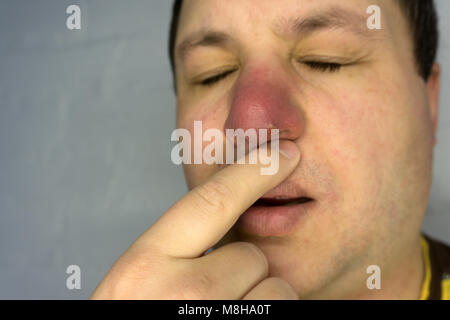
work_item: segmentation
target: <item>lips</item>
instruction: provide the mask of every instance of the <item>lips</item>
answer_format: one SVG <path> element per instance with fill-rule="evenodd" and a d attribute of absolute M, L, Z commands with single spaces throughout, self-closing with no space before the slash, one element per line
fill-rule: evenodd
<path fill-rule="evenodd" d="M 308 218 L 307 213 L 314 211 L 318 200 L 314 198 L 295 182 L 291 181 L 286 181 L 264 195 L 253 204 L 246 212 L 242 214 L 238 220 L 238 227 L 242 232 L 263 237 L 268 236 L 284 236 L 294 232 L 301 222 Z"/>

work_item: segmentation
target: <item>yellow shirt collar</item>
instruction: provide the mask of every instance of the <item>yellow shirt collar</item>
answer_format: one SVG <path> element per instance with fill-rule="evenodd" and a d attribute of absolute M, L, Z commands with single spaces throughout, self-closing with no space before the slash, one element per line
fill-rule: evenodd
<path fill-rule="evenodd" d="M 431 274 L 431 267 L 430 263 L 429 250 L 428 243 L 422 234 L 421 239 L 421 244 L 424 261 L 424 265 L 425 271 L 424 279 L 422 285 L 420 300 L 427 300 L 429 296 L 430 292 Z"/>

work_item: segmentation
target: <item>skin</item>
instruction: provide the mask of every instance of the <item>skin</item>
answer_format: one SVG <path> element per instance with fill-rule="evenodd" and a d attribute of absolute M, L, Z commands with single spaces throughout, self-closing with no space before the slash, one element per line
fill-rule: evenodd
<path fill-rule="evenodd" d="M 410 30 L 401 10 L 394 1 L 376 1 L 381 8 L 382 30 L 367 30 L 367 8 L 373 1 L 351 0 L 298 1 L 286 0 L 189 0 L 183 5 L 176 43 L 177 127 L 188 129 L 193 137 L 194 120 L 203 121 L 203 130 L 210 128 L 279 128 L 281 146 L 288 146 L 293 155 L 291 160 L 281 157 L 280 172 L 271 178 L 258 175 L 250 165 L 229 166 L 198 164 L 183 167 L 190 192 L 168 211 L 133 244 L 115 264 L 94 293 L 93 298 L 229 298 L 372 299 L 419 299 L 423 275 L 423 259 L 420 247 L 420 229 L 428 201 L 431 180 L 432 158 L 436 137 L 440 72 L 437 63 L 427 83 L 419 76 L 414 57 Z M 281 238 L 248 234 L 237 228 L 235 223 L 240 214 L 262 195 L 297 188 L 304 189 L 318 204 L 303 216 L 293 231 Z M 288 22 L 294 18 L 303 19 L 319 14 L 327 16 L 341 17 L 338 24 L 318 29 L 304 24 L 299 33 L 292 32 Z M 366 268 L 371 265 L 379 265 L 382 276 L 382 290 L 368 290 Z M 202 31 L 226 32 L 226 41 L 211 41 L 191 46 Z M 310 66 L 313 62 L 346 64 L 341 69 L 321 70 Z M 228 73 L 218 81 L 206 86 L 201 82 L 224 72 Z M 202 253 L 214 244 L 216 249 L 206 256 Z"/>

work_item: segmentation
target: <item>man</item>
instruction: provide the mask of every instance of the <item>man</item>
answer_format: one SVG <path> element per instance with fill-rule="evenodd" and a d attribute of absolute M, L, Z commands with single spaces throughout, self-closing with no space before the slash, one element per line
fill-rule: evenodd
<path fill-rule="evenodd" d="M 319 1 L 297 0 L 191 0 L 175 2 L 170 45 L 177 95 L 177 127 L 194 132 L 194 121 L 201 121 L 204 129 L 279 129 L 280 168 L 274 176 L 260 175 L 261 163 L 223 166 L 219 164 L 185 164 L 184 169 L 190 192 L 173 206 L 120 257 L 93 294 L 92 298 L 193 299 L 442 299 L 449 296 L 450 248 L 421 235 L 422 220 L 426 210 L 431 182 L 433 148 L 436 141 L 440 71 L 435 59 L 437 44 L 436 18 L 433 1 L 389 0 L 327 0 Z M 371 28 L 368 19 L 377 18 L 379 27 Z M 214 246 L 214 250 L 205 255 L 205 251 Z"/>

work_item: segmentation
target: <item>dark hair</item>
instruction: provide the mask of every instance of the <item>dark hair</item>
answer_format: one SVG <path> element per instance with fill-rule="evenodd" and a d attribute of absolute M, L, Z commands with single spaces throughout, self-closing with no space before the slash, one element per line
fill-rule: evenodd
<path fill-rule="evenodd" d="M 429 78 L 434 61 L 435 63 L 439 41 L 438 20 L 435 7 L 433 0 L 399 0 L 400 5 L 404 10 L 410 27 L 412 31 L 411 33 L 414 46 L 414 52 L 419 73 L 425 81 Z"/>
<path fill-rule="evenodd" d="M 438 30 L 438 20 L 435 7 L 433 0 L 398 0 L 401 7 L 405 12 L 405 15 L 412 31 L 411 33 L 414 46 L 414 51 L 418 72 L 425 81 L 429 78 L 431 72 L 432 66 L 435 61 L 437 52 L 439 35 Z M 172 18 L 170 26 L 169 43 L 169 55 L 173 74 L 175 75 L 174 50 L 176 37 L 178 28 L 178 24 L 183 0 L 175 0 L 173 6 Z"/>
<path fill-rule="evenodd" d="M 170 21 L 169 40 L 169 55 L 171 66 L 172 72 L 174 79 L 175 79 L 175 61 L 174 57 L 175 49 L 175 43 L 177 34 L 180 15 L 183 1 L 181 0 L 175 0 L 173 5 L 171 23 Z M 175 84 L 175 80 L 174 81 Z"/>

